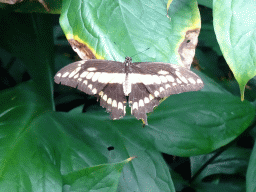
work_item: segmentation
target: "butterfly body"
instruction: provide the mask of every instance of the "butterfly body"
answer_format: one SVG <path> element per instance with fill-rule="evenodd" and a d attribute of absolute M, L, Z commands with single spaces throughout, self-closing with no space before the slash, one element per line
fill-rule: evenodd
<path fill-rule="evenodd" d="M 118 119 L 125 116 L 127 100 L 125 96 L 129 96 L 129 105 L 131 108 L 131 113 L 138 119 L 143 119 L 146 125 L 147 123 L 147 118 L 146 113 L 153 111 L 153 108 L 158 105 L 161 98 L 167 97 L 172 94 L 176 94 L 184 92 L 201 90 L 203 87 L 203 82 L 195 73 L 183 67 L 172 64 L 157 62 L 153 63 L 149 62 L 140 62 L 132 63 L 132 59 L 127 56 L 124 63 L 120 62 L 93 59 L 89 60 L 84 60 L 73 63 L 61 69 L 55 76 L 55 82 L 58 83 L 76 88 L 90 95 L 95 95 L 100 101 L 100 105 L 110 112 L 112 119 Z"/>

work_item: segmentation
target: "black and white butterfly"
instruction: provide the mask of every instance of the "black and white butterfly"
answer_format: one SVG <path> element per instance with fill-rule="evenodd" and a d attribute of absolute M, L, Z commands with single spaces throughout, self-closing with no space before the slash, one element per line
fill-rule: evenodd
<path fill-rule="evenodd" d="M 132 63 L 132 59 L 127 56 L 124 63 L 120 62 L 94 59 L 88 60 L 83 60 L 70 64 L 58 71 L 54 78 L 55 82 L 72 87 L 76 88 L 90 95 L 93 95 L 100 99 L 100 105 L 110 112 L 112 119 L 118 119 L 125 116 L 127 101 L 126 96 L 129 96 L 129 105 L 131 108 L 131 114 L 135 116 L 138 119 L 142 119 L 147 126 L 147 117 L 146 113 L 152 112 L 154 107 L 158 105 L 161 98 L 167 97 L 173 94 L 178 94 L 183 92 L 196 91 L 202 89 L 204 85 L 202 80 L 193 72 L 183 67 L 176 65 L 167 63 L 155 62 L 140 62 Z"/>

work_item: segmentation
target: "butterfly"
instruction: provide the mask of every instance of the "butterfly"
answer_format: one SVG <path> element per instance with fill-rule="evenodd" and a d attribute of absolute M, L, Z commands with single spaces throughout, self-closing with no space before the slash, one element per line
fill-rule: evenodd
<path fill-rule="evenodd" d="M 154 107 L 158 106 L 160 100 L 173 94 L 177 94 L 192 91 L 198 91 L 204 87 L 203 80 L 193 72 L 183 67 L 173 64 L 158 62 L 137 62 L 133 63 L 131 57 L 126 57 L 124 63 L 115 61 L 93 59 L 89 60 L 83 60 L 72 63 L 66 66 L 56 73 L 54 80 L 57 84 L 62 83 L 60 84 L 76 88 L 87 94 L 96 96 L 99 101 L 100 99 L 100 105 L 105 108 L 111 115 L 111 119 L 119 119 L 126 115 L 127 98 L 125 97 L 129 96 L 128 102 L 131 109 L 131 114 L 135 116 L 138 119 L 142 119 L 145 125 L 147 125 L 147 113 L 152 112 Z"/>

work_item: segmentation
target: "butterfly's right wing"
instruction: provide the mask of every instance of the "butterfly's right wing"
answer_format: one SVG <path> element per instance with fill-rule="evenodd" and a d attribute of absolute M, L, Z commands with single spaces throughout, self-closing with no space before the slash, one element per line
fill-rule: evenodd
<path fill-rule="evenodd" d="M 134 63 L 133 69 L 141 73 L 143 75 L 139 75 L 137 81 L 145 85 L 148 91 L 156 97 L 164 98 L 169 96 L 173 94 L 177 94 L 185 92 L 197 91 L 203 88 L 204 86 L 203 82 L 199 76 L 190 70 L 186 68 L 173 64 L 158 62 L 151 63 L 149 62 L 144 62 L 140 63 Z"/>
<path fill-rule="evenodd" d="M 124 64 L 120 62 L 102 60 L 92 59 L 90 60 L 84 60 L 72 63 L 66 66 L 59 71 L 57 73 L 54 78 L 54 81 L 59 84 L 60 83 L 72 87 L 77 88 L 82 91 L 90 95 L 94 95 L 100 99 L 100 105 L 105 108 L 110 112 L 113 119 L 117 119 L 125 115 L 125 108 L 126 98 L 123 92 L 123 87 L 122 85 L 125 80 Z"/>
<path fill-rule="evenodd" d="M 184 92 L 201 90 L 203 87 L 203 83 L 201 79 L 196 74 L 189 70 L 183 67 L 176 65 L 167 63 L 155 62 L 154 63 L 148 62 L 142 62 L 140 63 L 132 63 L 130 78 L 132 81 L 132 89 L 129 95 L 129 105 L 131 106 L 132 114 L 138 119 L 143 119 L 146 125 L 147 123 L 147 118 L 146 113 L 153 111 L 153 108 L 158 105 L 161 98 L 167 97 L 172 94 L 176 94 Z"/>

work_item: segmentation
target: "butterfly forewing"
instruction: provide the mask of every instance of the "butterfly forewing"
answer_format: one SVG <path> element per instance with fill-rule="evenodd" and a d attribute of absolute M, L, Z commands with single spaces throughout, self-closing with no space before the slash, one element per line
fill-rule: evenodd
<path fill-rule="evenodd" d="M 146 87 L 148 91 L 156 97 L 161 97 L 159 98 L 168 97 L 169 95 L 192 91 L 197 91 L 203 88 L 203 83 L 200 77 L 191 71 L 183 67 L 177 65 L 166 63 L 155 62 L 155 63 L 144 62 L 142 63 L 134 63 L 133 67 L 134 75 L 136 74 L 136 71 L 140 71 L 140 75 L 136 75 L 138 79 L 137 82 L 142 82 Z"/>
<path fill-rule="evenodd" d="M 120 62 L 108 61 L 92 59 L 93 60 L 84 60 L 73 63 L 63 68 L 55 75 L 54 79 L 56 83 L 59 83 L 76 88 L 76 87 L 80 90 L 88 94 L 92 95 L 99 94 L 101 90 L 105 87 L 107 83 L 111 82 L 119 82 L 123 80 L 121 77 L 122 75 L 124 78 L 124 68 L 119 66 L 125 65 Z M 119 79 L 113 74 L 119 75 Z"/>

